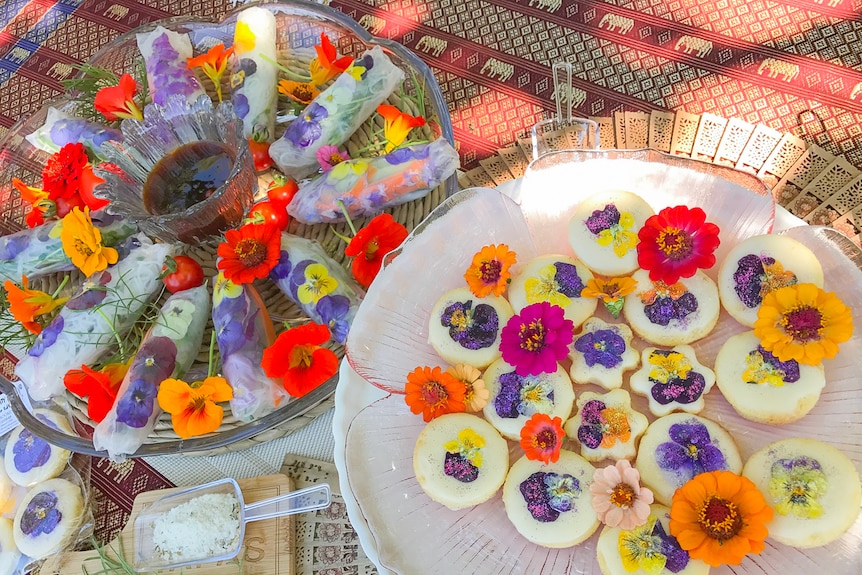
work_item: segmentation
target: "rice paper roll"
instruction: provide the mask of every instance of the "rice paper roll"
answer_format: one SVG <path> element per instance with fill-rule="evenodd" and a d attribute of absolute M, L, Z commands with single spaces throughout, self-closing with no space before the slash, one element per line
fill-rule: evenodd
<path fill-rule="evenodd" d="M 33 146 L 50 154 L 56 153 L 65 145 L 71 143 L 82 143 L 90 153 L 99 158 L 103 158 L 100 147 L 102 143 L 109 140 L 123 141 L 122 131 L 85 119 L 71 116 L 62 111 L 49 106 L 45 123 L 24 138 Z"/>
<path fill-rule="evenodd" d="M 315 322 L 329 327 L 333 340 L 343 344 L 346 340 L 350 326 L 364 295 L 364 291 L 340 264 L 328 256 L 320 244 L 315 241 L 283 232 L 281 240 L 281 249 L 279 262 L 270 273 L 270 277 L 287 297 L 299 306 L 307 316 Z"/>
<path fill-rule="evenodd" d="M 204 285 L 175 293 L 165 301 L 155 322 L 143 340 L 119 388 L 114 405 L 103 420 L 96 426 L 93 436 L 93 443 L 96 450 L 106 450 L 113 461 L 136 452 L 152 431 L 158 418 L 162 412 L 157 400 L 158 391 L 162 381 L 168 378 L 181 378 L 191 366 L 199 352 L 208 314 L 210 301 L 208 287 Z"/>
<path fill-rule="evenodd" d="M 371 159 L 351 159 L 338 164 L 332 169 L 301 187 L 287 208 L 288 213 L 298 221 L 308 224 L 345 221 L 344 213 L 338 202 L 342 201 L 351 219 L 375 215 L 384 209 L 423 197 L 453 174 L 460 165 L 457 151 L 443 137 L 432 142 L 402 147 L 382 156 Z"/>
<path fill-rule="evenodd" d="M 254 287 L 248 284 L 235 284 L 219 273 L 214 280 L 212 317 L 222 364 L 222 374 L 233 389 L 233 397 L 230 401 L 232 415 L 239 420 L 246 422 L 261 418 L 275 410 L 288 395 L 280 379 L 273 379 L 266 375 L 261 365 L 264 349 L 275 341 L 274 328 L 262 300 Z"/>
<path fill-rule="evenodd" d="M 178 94 L 183 96 L 189 104 L 193 104 L 200 96 L 208 97 L 192 70 L 187 67 L 187 59 L 193 56 L 193 48 L 188 34 L 183 34 L 158 26 L 154 31 L 136 34 L 138 47 L 144 59 L 150 96 L 155 104 L 165 106 L 170 95 Z"/>
<path fill-rule="evenodd" d="M 159 276 L 166 257 L 172 253 L 170 244 L 153 244 L 143 233 L 133 237 L 134 241 L 128 254 L 116 264 L 87 278 L 76 295 L 69 300 L 55 318 L 44 328 L 26 354 L 16 365 L 15 373 L 25 385 L 33 400 L 47 400 L 65 392 L 63 380 L 67 371 L 96 363 L 117 341 L 115 334 L 123 335 L 139 317 L 148 302 L 155 296 L 162 286 Z"/>
<path fill-rule="evenodd" d="M 53 273 L 70 271 L 76 268 L 64 251 L 60 238 L 61 220 L 53 220 L 36 227 L 24 229 L 9 235 L 0 237 L 0 282 L 7 280 L 19 283 L 23 274 L 32 280 Z M 101 230 L 103 246 L 118 247 L 121 241 L 137 232 L 137 227 L 128 221 L 100 210 L 94 213 L 92 217 L 94 225 Z"/>
<path fill-rule="evenodd" d="M 237 18 L 233 45 L 235 58 L 231 78 L 231 100 L 236 116 L 243 120 L 243 133 L 245 137 L 257 142 L 272 142 L 275 138 L 275 124 L 278 94 L 277 85 L 277 68 L 273 62 L 277 62 L 276 40 L 277 26 L 274 14 L 268 10 L 256 6 L 241 11 Z"/>
<path fill-rule="evenodd" d="M 269 155 L 286 176 L 300 179 L 316 171 L 319 166 L 315 153 L 324 145 L 341 145 L 360 127 L 402 82 L 404 78 L 404 72 L 391 62 L 378 45 L 359 58 L 327 88 L 316 97 L 287 127 L 282 137 L 270 146 Z"/>

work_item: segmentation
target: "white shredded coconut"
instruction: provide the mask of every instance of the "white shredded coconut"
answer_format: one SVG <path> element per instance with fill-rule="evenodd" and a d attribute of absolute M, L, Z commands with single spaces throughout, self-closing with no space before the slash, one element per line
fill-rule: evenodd
<path fill-rule="evenodd" d="M 153 534 L 156 551 L 161 558 L 174 562 L 194 560 L 222 555 L 235 548 L 240 528 L 238 500 L 231 494 L 215 494 L 211 493 L 198 496 L 172 509 L 155 520 Z"/>

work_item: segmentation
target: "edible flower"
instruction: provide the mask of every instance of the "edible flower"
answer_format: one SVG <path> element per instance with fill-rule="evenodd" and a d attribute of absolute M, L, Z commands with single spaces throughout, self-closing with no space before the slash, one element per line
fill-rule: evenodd
<path fill-rule="evenodd" d="M 605 278 L 600 276 L 595 276 L 594 278 L 587 281 L 586 285 L 581 292 L 581 297 L 586 298 L 594 298 L 599 299 L 608 311 L 614 318 L 618 318 L 624 303 L 625 296 L 630 294 L 637 288 L 637 282 L 630 277 Z"/>
<path fill-rule="evenodd" d="M 42 172 L 43 188 L 52 200 L 56 201 L 60 199 L 70 199 L 77 194 L 80 187 L 80 181 L 83 169 L 89 162 L 85 147 L 80 143 L 71 143 L 63 146 L 59 151 L 48 158 Z M 59 213 L 62 218 L 66 213 Z"/>
<path fill-rule="evenodd" d="M 456 364 L 458 365 L 448 367 L 446 372 L 454 377 L 465 385 L 466 390 L 465 399 L 466 411 L 475 413 L 481 411 L 489 401 L 490 397 L 490 390 L 486 387 L 480 370 L 468 364 Z"/>
<path fill-rule="evenodd" d="M 656 515 L 651 514 L 643 525 L 630 530 L 621 530 L 618 536 L 617 546 L 623 566 L 627 572 L 636 572 L 641 570 L 648 575 L 659 575 L 666 570 L 672 573 L 679 573 L 685 569 L 688 564 L 690 558 L 688 553 L 680 547 L 676 539 L 671 535 L 667 533 Z"/>
<path fill-rule="evenodd" d="M 92 222 L 89 208 L 85 207 L 83 212 L 77 206 L 63 218 L 60 236 L 64 252 L 71 260 L 73 264 L 87 277 L 98 271 L 102 271 L 110 265 L 117 263 L 119 255 L 116 249 L 103 246 L 101 232 Z"/>
<path fill-rule="evenodd" d="M 87 396 L 87 413 L 89 418 L 95 422 L 102 422 L 113 406 L 120 386 L 131 363 L 132 357 L 125 363 L 108 363 L 98 370 L 94 370 L 86 365 L 82 365 L 80 369 L 69 370 L 64 377 L 64 384 L 67 390 L 82 398 Z"/>
<path fill-rule="evenodd" d="M 313 322 L 289 329 L 281 333 L 273 344 L 264 350 L 261 365 L 268 377 L 283 379 L 283 386 L 292 397 L 300 397 L 308 393 L 332 377 L 338 371 L 338 359 L 333 351 L 323 346 L 330 338 L 330 331 L 327 327 Z"/>
<path fill-rule="evenodd" d="M 25 274 L 22 278 L 22 287 L 20 288 L 10 280 L 4 281 L 4 287 L 6 291 L 6 298 L 9 303 L 9 311 L 15 320 L 21 323 L 24 328 L 34 334 L 40 334 L 43 325 L 36 319 L 41 316 L 49 314 L 67 301 L 68 297 L 59 298 L 39 290 L 29 289 L 29 279 Z"/>
<path fill-rule="evenodd" d="M 237 229 L 230 229 L 225 234 L 225 241 L 219 244 L 217 251 L 219 258 L 217 268 L 223 272 L 226 278 L 237 284 L 242 284 L 266 277 L 279 260 L 281 232 L 277 227 L 271 224 L 252 224 L 244 225 Z"/>
<path fill-rule="evenodd" d="M 511 279 L 510 267 L 516 263 L 518 257 L 514 251 L 510 251 L 507 244 L 493 244 L 485 246 L 474 255 L 470 266 L 464 276 L 473 295 L 482 298 L 492 294 L 501 297 Z"/>
<path fill-rule="evenodd" d="M 45 217 L 53 214 L 55 209 L 55 203 L 50 200 L 47 192 L 39 188 L 28 186 L 18 178 L 13 177 L 11 181 L 13 185 L 19 193 L 23 201 L 29 203 L 31 208 L 25 219 L 25 223 L 31 228 L 41 225 L 45 222 Z"/>
<path fill-rule="evenodd" d="M 654 499 L 652 491 L 645 487 L 641 487 L 639 472 L 633 468 L 628 460 L 622 459 L 611 465 L 596 470 L 589 488 L 592 496 L 591 501 L 592 506 L 596 511 L 601 522 L 611 527 L 619 527 L 625 530 L 630 530 L 646 523 L 650 513 L 650 505 Z"/>
<path fill-rule="evenodd" d="M 766 294 L 760 307 L 754 326 L 754 333 L 761 341 L 762 347 L 776 356 L 779 361 L 795 360 L 801 364 L 818 365 L 824 358 L 832 359 L 839 350 L 838 344 L 848 341 L 852 335 L 854 326 L 850 309 L 832 292 L 826 292 L 814 284 L 803 283 L 784 287 Z"/>
<path fill-rule="evenodd" d="M 649 272 L 650 281 L 662 280 L 669 285 L 676 283 L 680 278 L 692 277 L 699 269 L 708 269 L 716 263 L 714 252 L 720 244 L 718 225 L 706 222 L 706 214 L 700 207 L 690 208 L 682 205 L 663 209 L 659 213 L 648 218 L 638 233 L 639 241 L 637 247 L 638 265 Z"/>
<path fill-rule="evenodd" d="M 320 94 L 320 90 L 313 84 L 309 82 L 300 82 L 283 79 L 278 82 L 278 92 L 286 96 L 290 99 L 300 104 L 305 105 L 309 104 Z"/>
<path fill-rule="evenodd" d="M 353 276 L 363 287 L 368 288 L 381 270 L 384 256 L 399 246 L 406 238 L 408 234 L 406 227 L 395 221 L 391 215 L 385 213 L 374 217 L 351 238 L 345 249 L 345 255 L 353 258 L 351 268 Z"/>
<path fill-rule="evenodd" d="M 225 50 L 225 44 L 221 43 L 214 46 L 204 53 L 196 57 L 188 58 L 187 63 L 187 68 L 191 69 L 195 67 L 200 67 L 203 72 L 214 84 L 219 102 L 222 102 L 221 78 L 226 70 L 229 57 L 234 52 L 234 46 Z"/>
<path fill-rule="evenodd" d="M 520 436 L 520 444 L 528 460 L 540 461 L 546 464 L 555 462 L 559 460 L 562 443 L 565 433 L 562 426 L 562 419 L 558 417 L 551 417 L 544 413 L 534 413 L 521 429 Z"/>
<path fill-rule="evenodd" d="M 464 384 L 449 373 L 442 371 L 440 367 L 418 367 L 412 372 L 407 375 L 407 382 L 405 386 L 405 400 L 413 414 L 422 414 L 424 422 L 428 422 L 441 415 L 451 413 L 464 412 L 466 408 L 465 404 L 466 388 Z"/>
<path fill-rule="evenodd" d="M 311 81 L 319 87 L 346 70 L 353 62 L 353 57 L 347 56 L 338 57 L 336 49 L 331 43 L 328 37 L 325 33 L 321 33 L 321 40 L 320 44 L 314 46 L 317 56 L 310 64 Z"/>
<path fill-rule="evenodd" d="M 726 564 L 738 565 L 748 553 L 758 554 L 765 548 L 764 541 L 768 534 L 767 523 L 773 518 L 773 511 L 755 485 L 747 478 L 728 471 L 713 471 L 697 475 L 674 492 L 670 514 L 669 529 L 680 545 L 693 559 L 700 559 L 714 567 Z"/>
<path fill-rule="evenodd" d="M 316 153 L 316 158 L 323 172 L 325 173 L 329 171 L 335 166 L 346 160 L 350 160 L 350 157 L 346 151 L 340 151 L 336 145 L 323 145 Z"/>
<path fill-rule="evenodd" d="M 202 435 L 216 431 L 223 421 L 224 409 L 217 403 L 229 401 L 233 396 L 232 388 L 223 377 L 211 376 L 200 382 L 189 384 L 183 380 L 170 378 L 163 380 L 160 385 L 157 398 L 159 406 L 166 412 L 171 414 L 173 429 L 183 439 Z"/>
<path fill-rule="evenodd" d="M 382 104 L 378 106 L 377 111 L 384 119 L 384 137 L 386 141 L 385 153 L 388 153 L 403 143 L 412 128 L 425 126 L 425 119 L 421 116 L 415 117 L 402 112 L 395 107 L 387 104 Z"/>
<path fill-rule="evenodd" d="M 113 122 L 119 119 L 133 118 L 139 120 L 143 120 L 143 113 L 135 101 L 135 97 L 137 89 L 137 83 L 131 75 L 123 73 L 116 86 L 109 86 L 99 89 L 94 98 L 94 108 L 105 116 L 107 121 Z"/>
<path fill-rule="evenodd" d="M 565 318 L 563 310 L 559 307 L 546 302 L 539 302 L 525 307 L 511 318 L 501 332 L 500 348 L 504 361 L 514 366 L 517 374 L 521 376 L 535 375 L 555 372 L 558 367 L 557 362 L 565 359 L 568 354 L 568 346 L 572 343 L 574 325 L 572 321 Z"/>

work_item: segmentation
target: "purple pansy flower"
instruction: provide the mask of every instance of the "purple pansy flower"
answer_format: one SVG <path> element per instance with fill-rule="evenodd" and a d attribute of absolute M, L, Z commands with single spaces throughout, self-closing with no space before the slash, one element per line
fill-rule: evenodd
<path fill-rule="evenodd" d="M 52 492 L 45 491 L 36 494 L 29 502 L 21 517 L 21 529 L 23 533 L 31 537 L 35 537 L 42 534 L 49 534 L 53 532 L 62 518 L 62 514 L 58 508 L 58 498 L 56 494 Z"/>
<path fill-rule="evenodd" d="M 248 99 L 246 95 L 241 93 L 233 94 L 231 99 L 233 106 L 234 112 L 238 118 L 243 119 L 246 117 L 249 112 L 249 104 Z"/>
<path fill-rule="evenodd" d="M 499 318 L 494 308 L 488 304 L 480 303 L 473 308 L 473 302 L 469 300 L 465 302 L 455 302 L 447 306 L 441 315 L 440 320 L 441 325 L 449 328 L 449 334 L 452 339 L 466 349 L 475 350 L 490 347 L 496 339 L 499 325 Z"/>
<path fill-rule="evenodd" d="M 229 319 L 225 322 L 214 325 L 216 331 L 217 345 L 223 358 L 234 353 L 241 349 L 248 340 L 244 331 L 242 323 L 234 319 Z"/>
<path fill-rule="evenodd" d="M 154 409 L 154 404 L 158 391 L 157 386 L 143 378 L 135 378 L 130 384 L 123 396 L 119 398 L 116 404 L 116 416 L 117 422 L 125 424 L 133 428 L 141 428 L 146 425 Z"/>
<path fill-rule="evenodd" d="M 666 559 L 665 568 L 672 573 L 677 573 L 683 570 L 687 565 L 690 558 L 688 553 L 681 548 L 676 538 L 665 531 L 660 521 L 656 521 L 653 530 L 653 534 L 659 537 L 661 541 L 661 554 L 665 555 Z"/>
<path fill-rule="evenodd" d="M 325 295 L 319 299 L 315 307 L 316 313 L 320 316 L 321 322 L 329 327 L 334 340 L 340 343 L 344 343 L 347 337 L 350 325 L 347 319 L 350 307 L 350 302 L 348 297 L 341 295 Z"/>
<path fill-rule="evenodd" d="M 444 467 L 444 474 L 452 477 L 462 483 L 469 483 L 475 481 L 478 477 L 479 469 L 466 457 L 459 453 L 455 453 L 447 452 L 445 456 Z"/>
<path fill-rule="evenodd" d="M 0 260 L 14 260 L 29 244 L 29 239 L 28 234 L 23 234 L 18 233 L 0 238 Z"/>
<path fill-rule="evenodd" d="M 144 378 L 153 382 L 159 382 L 171 376 L 175 367 L 177 348 L 175 342 L 168 337 L 156 336 L 147 339 L 140 347 L 129 370 L 135 377 Z"/>
<path fill-rule="evenodd" d="M 297 147 L 304 148 L 312 144 L 321 136 L 322 132 L 320 122 L 328 117 L 328 111 L 314 101 L 294 120 L 290 123 L 285 132 L 283 137 L 291 142 Z"/>
<path fill-rule="evenodd" d="M 703 375 L 697 372 L 689 371 L 686 378 L 671 378 L 666 383 L 656 382 L 651 389 L 651 395 L 660 405 L 666 405 L 672 402 L 676 402 L 682 404 L 689 404 L 698 400 L 701 396 L 705 388 L 705 380 Z M 651 377 L 650 381 L 655 381 Z"/>
<path fill-rule="evenodd" d="M 103 302 L 107 295 L 107 290 L 103 287 L 111 281 L 112 277 L 108 271 L 102 271 L 91 276 L 82 283 L 79 293 L 66 302 L 66 307 L 73 310 L 85 310 L 90 309 Z"/>
<path fill-rule="evenodd" d="M 602 231 L 606 230 L 619 223 L 620 219 L 620 213 L 614 204 L 608 204 L 601 210 L 594 210 L 591 215 L 587 219 L 585 223 L 590 232 L 597 235 Z"/>
<path fill-rule="evenodd" d="M 554 278 L 558 286 L 558 292 L 570 298 L 579 298 L 582 291 L 585 287 L 580 277 L 576 266 L 565 262 L 554 262 L 554 266 L 556 270 Z"/>
<path fill-rule="evenodd" d="M 800 372 L 799 363 L 795 360 L 791 359 L 785 362 L 780 361 L 777 357 L 770 352 L 766 350 L 759 344 L 757 350 L 748 355 L 759 353 L 763 362 L 771 366 L 773 370 L 779 373 L 784 383 L 792 383 L 800 380 Z M 747 382 L 755 384 L 758 382 Z"/>
<path fill-rule="evenodd" d="M 12 447 L 12 451 L 14 455 L 13 462 L 16 469 L 24 474 L 35 468 L 40 467 L 46 463 L 50 457 L 52 449 L 50 445 L 42 439 L 34 435 L 28 429 L 23 429 L 18 438 Z"/>
<path fill-rule="evenodd" d="M 698 303 L 696 297 L 690 292 L 687 291 L 677 299 L 670 297 L 666 297 L 658 296 L 653 303 L 644 306 L 644 313 L 651 323 L 663 326 L 667 326 L 671 320 L 676 320 L 680 321 L 698 309 Z"/>
<path fill-rule="evenodd" d="M 625 340 L 613 330 L 597 330 L 593 332 L 588 332 L 582 335 L 576 340 L 574 349 L 583 354 L 588 367 L 592 367 L 598 364 L 608 369 L 615 367 L 622 362 L 622 355 L 626 350 Z"/>
<path fill-rule="evenodd" d="M 669 436 L 672 441 L 660 444 L 656 451 L 656 459 L 660 468 L 674 473 L 681 476 L 684 482 L 701 473 L 727 469 L 727 464 L 724 456 L 719 448 L 712 444 L 709 432 L 703 424 L 691 418 L 688 422 L 672 424 L 669 429 Z"/>
<path fill-rule="evenodd" d="M 80 142 L 98 151 L 102 143 L 109 140 L 123 141 L 123 134 L 118 130 L 89 122 L 85 120 L 72 118 L 73 119 L 61 119 L 54 123 L 50 130 L 49 137 L 54 144 L 61 147 L 67 144 Z"/>
<path fill-rule="evenodd" d="M 407 146 L 398 148 L 387 154 L 384 157 L 387 162 L 392 165 L 402 164 L 414 159 L 424 159 L 428 157 L 430 153 L 430 146 L 422 144 L 424 145 Z"/>
<path fill-rule="evenodd" d="M 599 400 L 589 400 L 584 405 L 580 413 L 582 423 L 579 427 L 577 433 L 578 440 L 584 445 L 591 449 L 595 449 L 599 447 L 603 439 L 604 434 L 603 427 L 605 423 L 601 413 L 608 406 Z"/>
<path fill-rule="evenodd" d="M 525 415 L 528 417 L 537 412 L 542 412 L 540 408 L 542 403 L 553 403 L 554 399 L 553 387 L 545 381 L 533 376 L 522 376 L 513 371 L 499 375 L 498 379 L 500 387 L 494 399 L 495 411 L 500 418 L 511 419 Z M 535 402 L 525 399 L 525 388 L 529 388 L 529 395 L 536 398 Z"/>
<path fill-rule="evenodd" d="M 568 474 L 561 475 L 551 472 L 535 472 L 519 485 L 519 489 L 530 513 L 536 520 L 545 523 L 555 521 L 559 516 L 561 512 L 569 511 L 574 508 L 574 500 L 581 491 L 579 480 Z"/>
<path fill-rule="evenodd" d="M 290 260 L 290 256 L 288 252 L 283 249 L 280 253 L 278 263 L 274 266 L 270 272 L 270 277 L 273 281 L 277 282 L 289 276 L 291 272 L 292 265 Z"/>
<path fill-rule="evenodd" d="M 46 349 L 52 346 L 56 341 L 64 326 L 64 319 L 62 315 L 57 315 L 45 329 L 37 337 L 34 343 L 28 351 L 28 355 L 35 357 L 40 357 Z"/>

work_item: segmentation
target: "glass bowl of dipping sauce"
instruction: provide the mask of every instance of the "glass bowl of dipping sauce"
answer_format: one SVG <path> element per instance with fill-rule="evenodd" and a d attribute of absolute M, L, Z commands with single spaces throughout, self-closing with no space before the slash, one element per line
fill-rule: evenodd
<path fill-rule="evenodd" d="M 96 172 L 107 181 L 98 187 L 94 193 L 111 200 L 108 212 L 119 214 L 136 223 L 143 232 L 152 237 L 169 242 L 193 243 L 239 225 L 252 202 L 257 189 L 257 180 L 247 142 L 242 135 L 241 121 L 236 118 L 229 102 L 223 102 L 214 107 L 210 99 L 203 97 L 189 105 L 183 96 L 171 96 L 164 106 L 149 103 L 144 110 L 144 120 L 127 119 L 122 121 L 123 141 L 105 142 L 101 152 L 120 169 L 116 173 L 101 169 Z"/>

